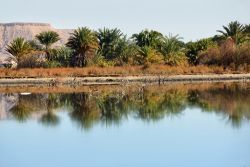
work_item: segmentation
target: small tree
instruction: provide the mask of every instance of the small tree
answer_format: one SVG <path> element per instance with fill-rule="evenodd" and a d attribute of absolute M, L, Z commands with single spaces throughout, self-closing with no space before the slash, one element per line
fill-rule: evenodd
<path fill-rule="evenodd" d="M 19 37 L 15 39 L 8 45 L 7 44 L 6 51 L 12 55 L 16 58 L 17 64 L 20 62 L 21 58 L 28 54 L 32 51 L 32 49 L 28 42 L 23 38 L 21 37 Z"/>
<path fill-rule="evenodd" d="M 43 32 L 42 32 L 37 35 L 36 34 L 36 39 L 43 45 L 44 45 L 45 48 L 44 49 L 46 53 L 47 59 L 49 61 L 53 60 L 52 59 L 51 55 L 50 57 L 50 52 L 51 46 L 55 43 L 60 40 L 60 38 L 58 34 L 59 33 L 57 33 L 53 31 L 45 31 Z"/>

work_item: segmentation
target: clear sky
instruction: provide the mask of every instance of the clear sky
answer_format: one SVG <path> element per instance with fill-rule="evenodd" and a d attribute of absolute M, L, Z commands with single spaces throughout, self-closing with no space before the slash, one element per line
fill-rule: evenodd
<path fill-rule="evenodd" d="M 0 22 L 43 22 L 50 23 L 57 28 L 76 28 L 80 26 L 87 26 L 93 29 L 103 28 L 104 26 L 109 28 L 118 27 L 125 33 L 129 35 L 140 31 L 145 28 L 154 29 L 161 32 L 166 35 L 170 33 L 178 34 L 186 40 L 195 40 L 203 37 L 207 37 L 216 34 L 216 30 L 221 29 L 222 26 L 233 20 L 237 20 L 243 23 L 250 23 L 250 0 L 1 0 L 0 18 Z"/>

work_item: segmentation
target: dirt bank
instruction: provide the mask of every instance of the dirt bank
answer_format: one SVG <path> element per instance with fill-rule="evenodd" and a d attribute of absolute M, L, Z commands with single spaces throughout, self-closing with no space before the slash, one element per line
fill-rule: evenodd
<path fill-rule="evenodd" d="M 218 74 L 196 75 L 173 75 L 169 76 L 165 75 L 139 76 L 127 76 L 121 77 L 123 76 L 105 77 L 63 77 L 41 78 L 24 78 L 0 79 L 0 85 L 22 85 L 27 84 L 34 85 L 38 84 L 55 85 L 60 84 L 65 85 L 63 84 L 70 85 L 81 85 L 104 84 L 118 84 L 141 83 L 158 83 L 160 84 L 168 82 L 197 82 L 202 81 L 207 82 L 228 81 L 250 81 L 250 73 L 248 74 Z"/>

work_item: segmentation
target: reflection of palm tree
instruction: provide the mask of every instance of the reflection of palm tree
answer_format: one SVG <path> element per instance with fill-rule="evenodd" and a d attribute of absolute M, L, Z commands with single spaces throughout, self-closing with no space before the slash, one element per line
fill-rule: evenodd
<path fill-rule="evenodd" d="M 192 101 L 192 106 L 197 106 L 206 112 L 215 112 L 222 115 L 231 122 L 232 126 L 237 127 L 239 127 L 244 119 L 249 120 L 250 120 L 250 107 L 249 103 L 250 99 L 249 93 L 250 94 L 249 90 L 240 87 L 236 84 L 237 85 L 233 85 L 230 87 L 225 87 L 222 89 L 212 89 L 212 88 L 205 91 L 201 91 L 197 90 L 196 92 L 197 92 L 199 98 L 194 101 Z"/>
<path fill-rule="evenodd" d="M 118 94 L 116 95 L 110 95 L 105 97 L 101 100 L 98 100 L 98 105 L 101 111 L 101 120 L 107 124 L 115 123 L 119 123 L 123 116 L 127 113 L 125 107 L 126 109 L 126 107 L 124 103 L 124 99 Z"/>
<path fill-rule="evenodd" d="M 186 106 L 186 100 L 187 98 L 185 93 L 181 91 L 175 90 L 173 91 L 169 91 L 164 97 L 164 101 L 162 102 L 163 108 L 167 111 L 166 114 L 169 115 L 174 115 L 178 114 L 183 111 Z"/>
<path fill-rule="evenodd" d="M 41 107 L 41 96 L 33 94 L 23 96 L 19 94 L 18 97 L 17 103 L 16 104 L 10 111 L 12 115 L 13 115 L 15 119 L 22 122 L 27 120 L 33 112 L 34 112 L 39 108 Z"/>
<path fill-rule="evenodd" d="M 94 100 L 90 98 L 90 94 L 86 93 L 82 93 L 78 94 L 72 94 L 71 98 L 72 102 L 73 112 L 70 113 L 70 117 L 73 118 L 71 119 L 77 122 L 77 124 L 86 129 L 88 129 L 92 127 L 94 123 L 94 122 L 98 121 L 100 117 L 100 113 L 96 105 L 95 101 L 92 101 Z"/>
<path fill-rule="evenodd" d="M 143 97 L 142 101 L 139 105 L 139 111 L 138 115 L 141 119 L 148 120 L 157 120 L 161 119 L 165 116 L 169 116 L 178 114 L 179 113 L 184 109 L 186 97 L 181 93 L 175 92 L 156 93 L 145 91 Z"/>
<path fill-rule="evenodd" d="M 40 122 L 45 125 L 50 126 L 54 126 L 58 125 L 60 121 L 58 116 L 53 113 L 52 111 L 49 111 L 41 117 Z"/>
<path fill-rule="evenodd" d="M 30 116 L 32 112 L 32 109 L 30 107 L 23 104 L 19 101 L 16 106 L 13 107 L 10 111 L 16 120 L 21 121 L 19 122 L 23 122 L 27 120 Z"/>
<path fill-rule="evenodd" d="M 232 126 L 236 128 L 239 128 L 241 126 L 242 122 L 242 117 L 240 115 L 236 114 L 233 114 L 228 116 L 228 121 L 231 122 Z"/>
<path fill-rule="evenodd" d="M 40 120 L 44 125 L 50 126 L 54 126 L 58 125 L 60 121 L 58 116 L 54 114 L 53 109 L 57 108 L 59 106 L 60 102 L 57 100 L 59 100 L 59 96 L 56 94 L 49 94 L 47 100 L 46 98 L 47 108 L 47 113 L 42 116 Z"/>

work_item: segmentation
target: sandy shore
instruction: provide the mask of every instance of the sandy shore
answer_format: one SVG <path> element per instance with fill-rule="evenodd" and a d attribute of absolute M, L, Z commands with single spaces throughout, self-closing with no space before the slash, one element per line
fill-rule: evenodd
<path fill-rule="evenodd" d="M 141 83 L 160 83 L 160 84 L 168 82 L 188 82 L 207 81 L 211 82 L 216 81 L 214 82 L 223 81 L 250 81 L 250 74 L 207 74 L 205 75 L 175 75 L 165 76 L 167 75 L 162 76 L 158 75 L 159 76 L 137 76 L 105 77 L 70 77 L 40 78 L 22 78 L 4 79 L 0 79 L 0 85 L 20 85 L 29 84 L 34 85 L 38 84 L 55 85 L 59 84 L 76 85 L 80 85 L 103 84 L 118 84 Z"/>

